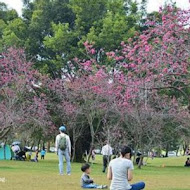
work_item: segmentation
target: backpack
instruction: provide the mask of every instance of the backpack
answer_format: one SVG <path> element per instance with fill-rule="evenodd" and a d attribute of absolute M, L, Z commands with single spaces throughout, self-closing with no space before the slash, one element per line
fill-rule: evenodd
<path fill-rule="evenodd" d="M 61 136 L 59 141 L 59 145 L 58 148 L 63 151 L 65 151 L 67 147 L 67 142 L 66 135 L 62 136 Z"/>

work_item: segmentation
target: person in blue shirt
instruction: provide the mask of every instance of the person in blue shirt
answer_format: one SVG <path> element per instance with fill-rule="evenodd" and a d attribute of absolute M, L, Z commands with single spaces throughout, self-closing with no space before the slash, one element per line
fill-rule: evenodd
<path fill-rule="evenodd" d="M 41 155 L 41 159 L 43 159 L 44 160 L 46 152 L 45 149 L 42 149 L 40 153 Z"/>

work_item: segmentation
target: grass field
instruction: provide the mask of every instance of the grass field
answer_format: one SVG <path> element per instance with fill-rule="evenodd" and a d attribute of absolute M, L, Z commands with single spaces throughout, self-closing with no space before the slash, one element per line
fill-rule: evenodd
<path fill-rule="evenodd" d="M 48 154 L 44 161 L 39 161 L 38 163 L 30 162 L 8 161 L 0 161 L 0 190 L 80 190 L 80 182 L 79 184 L 81 173 L 80 168 L 81 164 L 75 163 L 72 164 L 72 175 L 70 176 L 65 175 L 60 177 L 58 174 L 58 165 L 57 156 L 54 154 Z M 135 168 L 134 174 L 134 178 L 133 182 L 136 182 L 142 180 L 146 182 L 146 190 L 190 190 L 190 168 L 183 167 L 186 157 L 178 157 L 176 158 L 157 158 L 153 160 L 149 159 L 147 166 L 145 166 L 140 170 Z M 106 179 L 106 175 L 101 172 L 101 157 L 97 157 L 96 163 L 92 165 L 92 170 L 91 177 L 95 179 L 96 183 L 101 184 L 105 184 L 109 185 L 109 181 Z M 5 178 L 5 182 L 1 182 L 1 178 Z"/>

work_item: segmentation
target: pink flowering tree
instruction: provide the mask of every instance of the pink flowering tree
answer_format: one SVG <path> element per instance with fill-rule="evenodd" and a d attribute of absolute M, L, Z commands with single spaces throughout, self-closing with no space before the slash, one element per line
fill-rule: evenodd
<path fill-rule="evenodd" d="M 160 9 L 160 14 L 162 19 L 161 24 L 155 21 L 147 22 L 149 28 L 141 34 L 137 33 L 133 39 L 129 39 L 128 43 L 123 42 L 121 43 L 122 47 L 120 51 L 112 52 L 108 52 L 107 54 L 111 61 L 115 63 L 115 69 L 124 70 L 120 74 L 124 74 L 128 81 L 132 81 L 131 85 L 138 86 L 138 89 L 144 90 L 145 96 L 151 91 L 156 90 L 168 90 L 173 92 L 175 91 L 181 94 L 185 100 L 189 103 L 188 96 L 186 93 L 186 90 L 189 85 L 189 63 L 190 51 L 189 53 L 190 45 L 189 41 L 190 37 L 190 28 L 188 23 L 190 22 L 190 11 L 178 10 L 170 6 L 169 6 L 164 9 Z"/>
<path fill-rule="evenodd" d="M 76 59 L 68 61 L 69 70 L 63 70 L 61 79 L 51 79 L 46 76 L 43 76 L 33 68 L 31 63 L 27 62 L 22 51 L 10 49 L 0 58 L 0 119 L 1 123 L 0 130 L 0 137 L 4 137 L 12 130 L 19 130 L 20 133 L 26 129 L 32 134 L 43 134 L 45 138 L 55 134 L 56 129 L 53 123 L 59 125 L 66 124 L 68 129 L 69 134 L 72 138 L 73 150 L 73 158 L 86 149 L 89 149 L 88 161 L 95 145 L 108 139 L 115 148 L 124 143 L 131 145 L 135 150 L 139 150 L 143 153 L 149 151 L 156 146 L 164 147 L 170 140 L 163 140 L 169 127 L 182 136 L 186 135 L 183 131 L 189 129 L 188 118 L 189 120 L 189 86 L 190 30 L 189 25 L 190 15 L 190 11 L 184 11 L 169 6 L 160 10 L 161 21 L 147 21 L 147 30 L 136 34 L 134 38 L 128 40 L 128 42 L 121 42 L 121 47 L 114 51 L 105 53 L 103 49 L 97 51 L 89 41 L 84 43 L 87 54 L 87 59 L 83 60 Z M 140 163 L 140 167 L 143 160 L 143 155 Z"/>
<path fill-rule="evenodd" d="M 72 93 L 79 92 L 82 104 L 87 103 L 87 114 L 94 113 L 97 117 L 97 112 L 92 110 L 99 110 L 100 115 L 100 125 L 108 126 L 109 121 L 105 117 L 109 109 L 110 102 L 114 105 L 115 111 L 120 113 L 121 118 L 127 126 L 126 132 L 132 131 L 127 134 L 131 134 L 131 140 L 133 140 L 136 132 L 138 137 L 134 142 L 140 150 L 149 149 L 153 141 L 158 142 L 156 140 L 156 134 L 166 126 L 167 120 L 165 117 L 178 119 L 175 123 L 180 126 L 180 123 L 183 123 L 180 118 L 189 118 L 188 111 L 189 101 L 187 88 L 189 88 L 189 52 L 190 46 L 189 42 L 190 36 L 189 20 L 190 16 L 190 11 L 184 11 L 169 6 L 160 10 L 161 22 L 152 21 L 147 23 L 148 29 L 141 34 L 137 34 L 133 39 L 129 39 L 127 43 L 121 42 L 121 49 L 113 52 L 107 52 L 106 66 L 101 66 L 99 60 L 99 54 L 88 41 L 84 43 L 89 57 L 91 57 L 87 60 L 74 60 L 79 69 L 68 80 L 80 82 L 81 85 L 76 86 Z M 174 112 L 182 115 L 179 117 L 172 117 L 172 114 L 165 111 L 168 109 Z M 89 125 L 92 126 L 94 117 L 86 115 Z M 96 137 L 96 132 L 91 126 L 91 136 Z M 178 106 L 174 106 L 172 103 L 175 98 Z M 94 145 L 94 138 L 92 138 L 92 145 Z M 148 142 L 142 139 L 149 139 Z M 91 101 L 88 101 L 89 96 Z M 184 124 L 188 128 L 189 126 Z M 117 132 L 116 134 L 120 136 Z"/>
<path fill-rule="evenodd" d="M 55 80 L 50 80 L 46 81 L 47 89 L 49 89 L 48 96 L 48 104 L 50 105 L 49 109 L 51 110 L 51 117 L 53 118 L 54 122 L 60 125 L 64 124 L 67 128 L 67 132 L 68 132 L 72 142 L 72 161 L 76 160 L 77 161 L 81 161 L 81 154 L 82 156 L 81 148 L 77 148 L 80 143 L 81 136 L 84 135 L 86 120 L 85 122 L 84 117 L 82 111 L 81 112 L 82 108 L 80 105 L 80 97 L 79 99 L 80 94 L 78 94 L 77 89 L 80 85 L 79 81 L 75 81 L 67 79 L 66 81 L 61 79 L 57 79 Z M 72 91 L 74 87 L 75 91 Z M 79 152 L 76 152 L 76 148 L 77 150 Z"/>
<path fill-rule="evenodd" d="M 31 131 L 37 128 L 49 127 L 52 126 L 51 119 L 48 112 L 45 95 L 41 91 L 42 86 L 41 82 L 44 77 L 37 71 L 32 68 L 32 63 L 26 61 L 24 52 L 21 50 L 10 49 L 1 55 L 0 62 L 0 119 L 1 123 L 0 128 L 0 137 L 2 138 L 8 135 L 11 130 L 11 133 L 17 132 L 22 128 L 22 132 Z"/>
<path fill-rule="evenodd" d="M 89 154 L 95 145 L 95 137 L 101 127 L 103 116 L 106 110 L 107 104 L 106 98 L 103 93 L 106 90 L 107 80 L 104 81 L 105 77 L 101 72 L 98 72 L 94 75 L 89 75 L 86 73 L 91 72 L 84 69 L 78 74 L 73 77 L 69 78 L 69 77 L 59 80 L 58 79 L 53 81 L 50 80 L 47 84 L 51 90 L 54 95 L 52 98 L 51 103 L 54 102 L 54 108 L 59 111 L 57 112 L 59 116 L 62 120 L 61 122 L 66 124 L 73 142 L 73 156 L 75 155 L 76 143 L 82 135 L 84 135 L 87 130 L 87 138 L 85 143 L 90 145 L 91 149 L 90 147 Z M 83 64 L 87 63 L 81 63 L 81 69 L 83 68 Z"/>
<path fill-rule="evenodd" d="M 173 118 L 175 120 L 175 124 L 179 125 L 178 130 L 183 130 L 184 126 L 186 127 L 186 132 L 189 127 L 189 125 L 182 122 L 189 118 L 189 97 L 188 93 L 189 85 L 189 63 L 190 51 L 189 53 L 190 46 L 189 42 L 190 36 L 190 29 L 189 25 L 190 19 L 190 11 L 180 10 L 169 6 L 164 9 L 160 9 L 161 22 L 153 21 L 146 23 L 150 27 L 141 34 L 137 34 L 135 38 L 129 39 L 128 43 L 122 42 L 122 49 L 114 52 L 108 52 L 107 54 L 110 61 L 114 66 L 112 70 L 119 71 L 121 75 L 127 81 L 126 85 L 130 86 L 136 90 L 135 97 L 133 98 L 134 106 L 138 108 L 136 111 L 140 113 L 140 107 L 143 106 L 142 113 L 147 111 L 151 113 L 149 109 L 156 109 L 161 102 L 161 100 L 165 100 L 161 109 L 156 110 L 156 113 L 160 115 L 167 116 L 166 112 L 164 108 L 171 109 L 175 114 L 172 116 L 168 113 L 168 120 L 164 119 L 161 126 L 163 135 L 165 136 L 164 129 L 166 129 L 169 118 Z M 177 106 L 173 107 L 173 100 L 177 98 Z M 151 134 L 151 128 L 155 129 L 153 124 L 147 133 Z M 159 96 L 160 98 L 159 102 L 154 100 Z M 138 125 L 140 126 L 143 123 L 141 119 Z M 143 134 L 145 131 L 145 127 L 143 127 Z M 140 120 L 138 116 L 136 121 Z M 147 121 L 146 126 L 150 123 Z M 152 101 L 152 96 L 155 99 Z M 183 125 L 178 124 L 183 123 Z"/>

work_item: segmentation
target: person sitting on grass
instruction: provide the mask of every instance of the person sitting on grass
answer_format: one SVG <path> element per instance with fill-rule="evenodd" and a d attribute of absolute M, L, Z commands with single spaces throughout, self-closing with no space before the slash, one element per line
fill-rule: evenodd
<path fill-rule="evenodd" d="M 190 158 L 187 158 L 187 161 L 185 163 L 185 167 L 190 167 Z"/>
<path fill-rule="evenodd" d="M 32 162 L 38 162 L 38 157 L 35 155 L 34 159 L 29 160 Z"/>
<path fill-rule="evenodd" d="M 83 174 L 81 177 L 81 187 L 84 188 L 91 189 L 89 188 L 100 189 L 107 189 L 107 186 L 105 185 L 100 185 L 94 184 L 94 180 L 90 178 L 89 173 L 90 175 L 91 169 L 90 171 L 90 166 L 89 164 L 85 164 L 81 167 L 81 172 L 82 170 Z"/>
<path fill-rule="evenodd" d="M 121 150 L 121 156 L 111 161 L 109 165 L 108 170 L 107 178 L 110 180 L 111 180 L 111 185 L 110 190 L 140 190 L 145 188 L 145 184 L 144 182 L 140 182 L 135 184 L 130 185 L 129 180 L 130 182 L 133 178 L 132 170 L 134 169 L 133 163 L 131 160 L 132 152 L 131 148 L 127 146 L 123 146 L 123 147 Z"/>
<path fill-rule="evenodd" d="M 31 159 L 32 162 L 38 162 L 38 156 L 39 152 L 37 148 L 34 159 Z"/>

